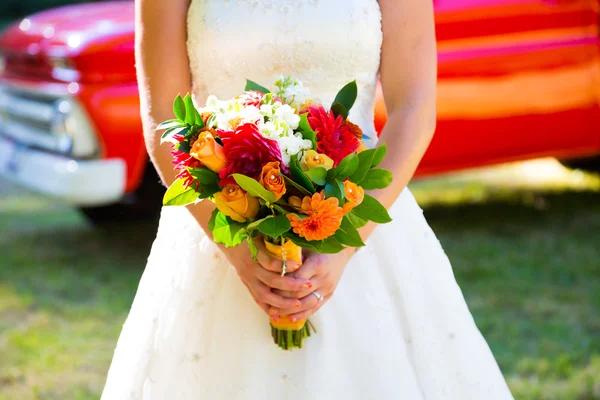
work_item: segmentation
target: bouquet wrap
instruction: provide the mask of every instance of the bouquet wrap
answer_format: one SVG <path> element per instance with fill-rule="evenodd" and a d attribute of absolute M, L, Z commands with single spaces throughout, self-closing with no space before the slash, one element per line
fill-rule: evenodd
<path fill-rule="evenodd" d="M 272 317 L 270 321 L 272 331 L 272 335 L 275 343 L 280 347 L 286 350 L 293 348 L 301 348 L 303 343 L 304 338 L 309 337 L 311 333 L 311 328 L 307 319 L 293 321 L 286 315 L 282 315 L 275 321 Z M 284 240 L 282 245 L 278 245 L 271 242 L 265 238 L 264 241 L 267 251 L 273 257 L 282 260 L 283 265 L 288 261 L 295 261 L 302 265 L 302 248 L 293 243 L 291 240 Z"/>

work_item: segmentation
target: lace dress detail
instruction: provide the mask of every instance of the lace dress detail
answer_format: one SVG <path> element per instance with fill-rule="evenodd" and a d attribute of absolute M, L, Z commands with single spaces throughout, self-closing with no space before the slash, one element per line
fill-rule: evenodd
<path fill-rule="evenodd" d="M 225 1 L 193 0 L 188 15 L 188 50 L 194 86 L 192 91 L 200 104 L 210 93 L 223 98 L 234 97 L 244 88 L 246 78 L 267 86 L 272 84 L 278 75 L 291 75 L 299 78 L 310 89 L 317 99 L 325 104 L 330 104 L 341 87 L 356 78 L 359 89 L 359 96 L 349 118 L 362 127 L 368 137 L 375 139 L 373 107 L 380 59 L 380 50 L 382 41 L 381 16 L 377 0 L 233 0 Z"/>
<path fill-rule="evenodd" d="M 405 189 L 390 210 L 393 222 L 377 227 L 364 247 L 351 259 L 334 295 L 311 320 L 319 333 L 307 339 L 303 349 L 286 353 L 273 344 L 267 317 L 255 304 L 233 268 L 185 208 L 165 207 L 162 212 L 159 229 L 133 304 L 115 350 L 102 400 L 261 400 L 265 399 L 310 400 L 506 400 L 513 399 L 485 340 L 478 331 L 452 273 L 451 265 L 409 190 Z M 188 16 L 188 48 L 196 101 L 201 104 L 209 93 L 226 99 L 240 93 L 247 78 L 270 86 L 278 75 L 294 75 L 310 88 L 314 97 L 328 105 L 343 85 L 356 78 L 360 94 L 350 116 L 370 138 L 369 145 L 375 144 L 374 101 L 382 41 L 381 14 L 377 0 L 192 0 Z"/>

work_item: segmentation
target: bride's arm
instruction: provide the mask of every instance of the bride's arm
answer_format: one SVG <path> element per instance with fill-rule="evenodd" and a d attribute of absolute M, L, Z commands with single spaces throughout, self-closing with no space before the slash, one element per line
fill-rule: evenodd
<path fill-rule="evenodd" d="M 432 0 L 379 0 L 383 19 L 383 40 L 381 66 L 380 70 L 385 102 L 388 114 L 388 121 L 382 133 L 382 141 L 388 145 L 388 152 L 380 167 L 390 170 L 393 174 L 393 183 L 387 189 L 371 192 L 387 209 L 391 206 L 411 179 L 432 138 L 435 129 L 436 117 L 435 103 L 436 99 L 436 88 L 437 60 Z M 355 249 L 349 248 L 340 253 L 332 255 L 311 255 L 300 270 L 293 275 L 300 277 L 310 278 L 315 284 L 312 289 L 300 292 L 295 295 L 303 300 L 300 313 L 292 314 L 291 318 L 301 319 L 310 317 L 326 302 L 317 302 L 310 292 L 316 289 L 327 301 L 332 296 L 345 268 Z M 376 226 L 372 222 L 361 229 L 361 236 L 366 240 Z M 294 310 L 282 310 L 286 314 L 291 314 Z"/>
<path fill-rule="evenodd" d="M 393 182 L 387 189 L 371 192 L 387 209 L 391 206 L 411 179 L 433 136 L 436 122 L 436 93 L 437 59 L 433 4 L 431 0 L 379 0 L 383 19 L 383 40 L 380 72 L 384 98 L 388 115 L 388 119 L 381 136 L 381 142 L 386 143 L 388 148 L 387 154 L 380 166 L 391 171 L 393 175 Z M 363 237 L 368 237 L 376 225 L 371 223 L 360 230 Z"/>
<path fill-rule="evenodd" d="M 191 91 L 191 80 L 186 45 L 187 36 L 186 21 L 190 0 L 165 1 L 161 0 L 137 0 L 135 6 L 135 18 L 136 26 L 135 49 L 137 76 L 140 95 L 141 115 L 146 146 L 150 157 L 164 184 L 168 186 L 175 180 L 176 173 L 173 167 L 170 146 L 160 144 L 160 134 L 156 132 L 156 126 L 163 121 L 173 118 L 172 103 L 178 94 L 183 95 Z M 207 230 L 209 217 L 214 205 L 210 202 L 203 202 L 189 209 L 203 229 Z"/>
<path fill-rule="evenodd" d="M 163 182 L 168 185 L 174 181 L 176 175 L 171 160 L 170 146 L 160 144 L 160 134 L 154 130 L 160 122 L 173 118 L 172 104 L 177 94 L 185 94 L 191 91 L 191 79 L 186 45 L 187 37 L 186 21 L 190 0 L 136 0 L 135 9 L 136 34 L 135 49 L 137 76 L 140 93 L 141 112 L 145 141 L 148 152 Z M 220 248 L 236 270 L 259 306 L 268 313 L 270 306 L 290 308 L 297 306 L 297 300 L 284 298 L 270 291 L 270 287 L 288 290 L 297 291 L 310 284 L 309 280 L 280 276 L 281 262 L 271 258 L 262 245 L 259 251 L 259 260 L 262 266 L 252 260 L 247 246 L 238 246 L 230 249 Z M 208 224 L 214 205 L 211 201 L 204 201 L 188 208 L 190 212 L 209 235 Z"/>

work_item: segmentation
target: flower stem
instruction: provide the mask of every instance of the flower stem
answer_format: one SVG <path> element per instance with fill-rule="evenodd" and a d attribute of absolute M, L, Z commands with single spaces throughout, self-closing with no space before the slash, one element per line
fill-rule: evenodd
<path fill-rule="evenodd" d="M 310 323 L 306 323 L 298 330 L 284 330 L 278 329 L 271 325 L 272 336 L 275 344 L 279 347 L 285 350 L 290 350 L 294 348 L 302 348 L 304 339 L 311 336 L 311 334 L 314 330 L 315 333 L 314 326 Z"/>

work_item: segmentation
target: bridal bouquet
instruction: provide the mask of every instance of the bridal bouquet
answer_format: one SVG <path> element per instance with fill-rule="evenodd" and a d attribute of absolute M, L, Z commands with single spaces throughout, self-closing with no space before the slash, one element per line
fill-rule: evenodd
<path fill-rule="evenodd" d="M 293 260 L 302 263 L 302 249 L 318 253 L 336 253 L 347 247 L 365 246 L 357 230 L 368 222 L 385 223 L 392 221 L 387 211 L 375 198 L 363 191 L 388 187 L 392 180 L 391 172 L 377 167 L 387 152 L 385 146 L 369 150 L 363 143 L 361 129 L 347 118 L 357 96 L 357 82 L 351 82 L 342 88 L 329 109 L 311 100 L 308 89 L 292 77 L 280 77 L 272 91 L 249 80 L 244 92 L 233 99 L 224 100 L 209 96 L 203 108 L 196 109 L 189 94 L 174 100 L 174 118 L 159 125 L 158 130 L 165 130 L 161 140 L 172 143 L 174 163 L 179 171 L 178 178 L 167 190 L 162 204 L 169 206 L 184 206 L 208 199 L 216 204 L 209 226 L 215 241 L 229 247 L 238 245 L 246 241 L 253 256 L 257 254 L 255 239 L 260 235 L 270 253 L 282 260 L 282 275 L 286 273 L 286 261 Z M 305 320 L 294 322 L 282 315 L 278 321 L 271 320 L 272 333 L 275 343 L 283 349 L 302 347 L 303 339 L 311 334 L 311 325 Z"/>

